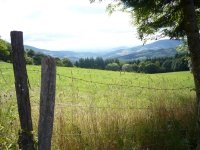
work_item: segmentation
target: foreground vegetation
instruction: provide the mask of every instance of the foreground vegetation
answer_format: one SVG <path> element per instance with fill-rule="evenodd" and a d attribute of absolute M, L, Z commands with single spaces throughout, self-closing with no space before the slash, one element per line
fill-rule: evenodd
<path fill-rule="evenodd" d="M 84 149 L 91 150 L 98 149 L 107 150 L 154 149 L 177 149 L 175 150 L 193 149 L 196 145 L 197 130 L 196 126 L 195 107 L 195 92 L 193 91 L 194 85 L 192 76 L 190 72 L 184 72 L 160 74 L 154 74 L 124 73 L 108 71 L 58 67 L 57 70 L 57 83 L 55 115 L 54 130 L 52 142 L 52 149 L 61 150 L 69 149 L 73 150 Z M 12 65 L 0 62 L 0 149 L 17 149 L 17 142 L 19 125 L 16 102 Z M 37 130 L 40 88 L 40 66 L 27 66 L 30 83 L 30 94 L 32 109 L 32 115 L 34 127 L 35 142 L 37 145 Z"/>

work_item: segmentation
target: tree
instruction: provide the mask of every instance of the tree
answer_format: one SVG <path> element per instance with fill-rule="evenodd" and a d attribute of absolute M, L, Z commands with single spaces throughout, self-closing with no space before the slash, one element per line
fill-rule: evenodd
<path fill-rule="evenodd" d="M 162 66 L 165 70 L 167 72 L 171 72 L 172 70 L 172 60 L 171 59 L 167 59 L 163 62 Z"/>
<path fill-rule="evenodd" d="M 116 63 L 119 64 L 120 63 L 118 59 L 116 58 L 112 58 L 110 59 L 106 59 L 105 61 L 105 65 L 112 63 Z"/>
<path fill-rule="evenodd" d="M 101 57 L 97 57 L 95 60 L 95 68 L 98 69 L 104 69 L 105 68 L 105 64 L 103 58 Z"/>
<path fill-rule="evenodd" d="M 61 59 L 57 57 L 54 58 L 57 66 L 63 66 L 63 63 Z"/>
<path fill-rule="evenodd" d="M 144 72 L 144 68 L 146 65 L 147 64 L 143 61 L 141 61 L 138 65 L 138 72 Z"/>
<path fill-rule="evenodd" d="M 122 67 L 122 71 L 132 72 L 133 70 L 132 65 L 130 64 L 124 64 Z"/>
<path fill-rule="evenodd" d="M 33 57 L 33 61 L 35 65 L 41 65 L 41 62 L 42 58 L 43 58 L 47 55 L 45 55 L 41 53 L 36 53 Z"/>
<path fill-rule="evenodd" d="M 10 44 L 0 38 L 0 60 L 7 61 L 11 60 L 10 59 L 10 50 L 11 48 Z"/>
<path fill-rule="evenodd" d="M 73 65 L 71 61 L 67 58 L 63 58 L 62 60 L 63 66 L 68 67 L 73 67 Z"/>
<path fill-rule="evenodd" d="M 131 64 L 132 68 L 132 69 L 134 72 L 138 72 L 139 67 L 138 66 L 135 62 L 134 64 Z"/>
<path fill-rule="evenodd" d="M 107 70 L 118 71 L 120 70 L 120 66 L 116 63 L 109 63 L 106 67 Z"/>
<path fill-rule="evenodd" d="M 173 60 L 172 65 L 173 66 L 171 66 L 173 71 L 185 71 L 189 70 L 188 62 L 185 57 L 183 57 Z"/>
<path fill-rule="evenodd" d="M 27 55 L 25 52 L 25 58 L 26 64 L 33 65 L 33 58 L 32 58 L 28 56 Z"/>
<path fill-rule="evenodd" d="M 33 57 L 36 53 L 31 49 L 26 49 L 27 56 L 29 57 Z"/>
<path fill-rule="evenodd" d="M 160 67 L 154 63 L 149 63 L 145 65 L 143 71 L 146 73 L 152 73 L 150 74 L 154 73 L 158 73 L 160 71 Z"/>
<path fill-rule="evenodd" d="M 197 104 L 198 110 L 197 109 L 198 123 L 199 128 L 200 126 L 200 66 L 200 36 L 199 32 L 200 20 L 200 0 L 118 0 L 118 4 L 114 6 L 109 4 L 110 11 L 115 10 L 121 3 L 124 7 L 121 9 L 128 11 L 132 14 L 134 19 L 134 23 L 137 27 L 137 31 L 140 39 L 147 39 L 153 35 L 158 35 L 155 39 L 159 37 L 168 36 L 171 38 L 187 37 L 187 41 L 189 50 L 191 55 L 192 69 L 193 74 L 195 83 L 197 100 Z M 200 149 L 200 132 L 199 137 L 197 149 Z M 92 0 L 90 1 L 96 1 Z"/>

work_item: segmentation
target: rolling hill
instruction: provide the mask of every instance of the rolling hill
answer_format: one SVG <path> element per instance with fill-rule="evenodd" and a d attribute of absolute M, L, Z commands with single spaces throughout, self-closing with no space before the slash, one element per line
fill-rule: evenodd
<path fill-rule="evenodd" d="M 71 61 L 75 61 L 79 59 L 79 58 L 86 57 L 97 57 L 99 53 L 85 52 L 80 52 L 66 51 L 62 50 L 64 51 L 54 51 L 50 50 L 42 49 L 27 45 L 25 45 L 24 48 L 27 49 L 31 49 L 35 51 L 36 52 L 42 53 L 48 55 L 55 57 L 65 58 L 69 58 Z"/>
<path fill-rule="evenodd" d="M 100 52 L 96 51 L 92 52 L 83 52 L 63 51 L 54 51 L 36 48 L 36 47 L 25 45 L 25 49 L 31 49 L 35 51 L 36 52 L 45 53 L 43 54 L 49 55 L 55 57 L 65 58 L 66 57 L 74 61 L 78 60 L 79 58 L 92 57 L 103 57 L 104 59 L 111 58 L 117 58 L 125 61 L 139 59 L 151 58 L 160 57 L 170 57 L 175 55 L 176 53 L 176 47 L 181 44 L 182 44 L 182 41 L 178 40 L 159 40 L 150 44 L 143 45 L 129 48 L 125 47 L 116 48 L 104 50 L 104 52 Z"/>
<path fill-rule="evenodd" d="M 132 47 L 133 48 L 122 49 L 108 53 L 104 56 L 107 58 L 118 58 L 121 60 L 125 60 L 125 61 L 129 60 L 142 59 L 148 58 L 163 57 L 170 57 L 175 55 L 176 53 L 176 47 L 181 44 L 182 44 L 182 41 L 178 40 L 158 40 L 160 41 L 153 42 L 153 43 L 140 46 Z"/>

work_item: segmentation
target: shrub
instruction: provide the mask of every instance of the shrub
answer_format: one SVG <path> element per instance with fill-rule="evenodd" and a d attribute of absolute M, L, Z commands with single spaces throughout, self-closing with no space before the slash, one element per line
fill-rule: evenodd
<path fill-rule="evenodd" d="M 106 65 L 106 68 L 107 70 L 118 71 L 120 70 L 120 66 L 116 63 L 108 63 L 110 64 Z"/>
<path fill-rule="evenodd" d="M 128 64 L 124 64 L 122 67 L 122 71 L 132 72 L 133 70 L 132 65 Z"/>
<path fill-rule="evenodd" d="M 153 63 L 150 63 L 146 65 L 145 66 L 143 71 L 146 73 L 158 73 L 160 71 L 160 67 Z"/>

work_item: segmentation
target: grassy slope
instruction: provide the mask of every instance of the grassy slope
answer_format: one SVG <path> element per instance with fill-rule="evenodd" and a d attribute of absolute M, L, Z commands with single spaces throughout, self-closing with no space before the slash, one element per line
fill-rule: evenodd
<path fill-rule="evenodd" d="M 146 74 L 130 73 L 96 70 L 73 68 L 63 68 L 59 67 L 57 70 L 57 83 L 55 117 L 53 140 L 52 145 L 53 149 L 148 149 L 187 149 L 195 145 L 194 143 L 196 135 L 194 108 L 194 100 L 195 92 L 190 90 L 194 85 L 191 73 L 187 72 L 182 72 L 150 75 Z M 0 139 L 0 149 L 6 147 L 16 148 L 17 130 L 16 126 L 19 126 L 16 105 L 12 67 L 10 64 L 0 63 L 0 70 L 1 72 L 0 77 L 0 133 L 3 135 Z M 40 86 L 40 66 L 27 66 L 29 78 L 31 86 L 30 92 L 35 136 L 37 132 L 38 109 Z M 189 89 L 179 90 L 156 90 L 153 88 L 160 89 L 179 89 L 184 87 L 190 87 Z"/>

